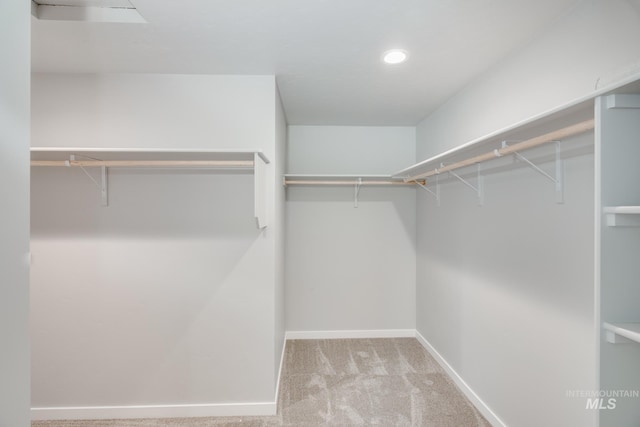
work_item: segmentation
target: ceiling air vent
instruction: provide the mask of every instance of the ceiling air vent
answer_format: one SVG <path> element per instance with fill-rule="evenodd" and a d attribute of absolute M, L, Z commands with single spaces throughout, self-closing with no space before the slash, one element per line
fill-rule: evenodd
<path fill-rule="evenodd" d="M 46 20 L 73 21 L 100 22 L 141 23 L 146 22 L 129 0 L 32 0 L 32 13 L 37 19 Z"/>

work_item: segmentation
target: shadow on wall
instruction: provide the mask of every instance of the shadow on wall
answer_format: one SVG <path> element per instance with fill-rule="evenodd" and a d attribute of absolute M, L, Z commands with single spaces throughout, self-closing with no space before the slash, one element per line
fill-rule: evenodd
<path fill-rule="evenodd" d="M 140 403 L 242 400 L 246 389 L 251 391 L 265 367 L 255 356 L 255 340 L 234 338 L 265 334 L 262 325 L 267 325 L 270 286 L 265 285 L 264 273 L 269 267 L 268 251 L 253 217 L 253 175 L 191 171 L 110 170 L 109 207 L 100 206 L 100 190 L 81 170 L 75 169 L 34 169 L 32 179 L 32 225 L 31 318 L 33 393 L 33 406 L 70 406 L 121 405 Z M 226 375 L 237 371 L 233 386 L 222 387 L 211 384 L 231 384 Z"/>
<path fill-rule="evenodd" d="M 76 237 L 118 236 L 156 238 L 161 237 L 188 238 L 220 238 L 227 237 L 253 239 L 259 235 L 253 215 L 253 174 L 244 172 L 195 171 L 143 170 L 109 169 L 109 202 L 107 207 L 101 206 L 100 189 L 81 169 L 51 168 L 33 168 L 31 186 L 32 236 L 41 237 L 51 236 Z M 100 177 L 96 169 L 87 169 L 89 173 L 99 182 Z"/>
<path fill-rule="evenodd" d="M 557 205 L 554 183 L 521 162 L 515 163 L 510 159 L 501 159 L 488 164 L 493 168 L 484 172 L 484 205 L 479 207 L 477 194 L 458 180 L 447 179 L 441 186 L 441 206 L 437 208 L 434 196 L 425 194 L 419 203 L 423 206 L 422 213 L 429 219 L 423 219 L 418 227 L 426 242 L 419 249 L 419 263 L 424 264 L 426 278 L 433 273 L 436 265 L 446 269 L 464 271 L 471 277 L 504 288 L 509 293 L 515 293 L 544 304 L 561 307 L 564 312 L 582 313 L 591 308 L 592 299 L 574 297 L 585 294 L 585 286 L 593 282 L 593 183 L 594 179 L 593 146 L 589 144 L 588 137 L 563 153 L 565 164 L 565 202 Z M 555 166 L 549 162 L 551 146 L 527 153 L 529 158 L 553 176 Z M 476 174 L 461 174 L 475 184 Z"/>
<path fill-rule="evenodd" d="M 415 243 L 416 238 L 415 231 L 415 188 L 410 186 L 393 188 L 370 186 L 362 186 L 359 190 L 357 208 L 355 201 L 355 186 L 292 186 L 287 188 L 286 200 L 287 204 L 306 203 L 314 203 L 318 213 L 313 217 L 326 219 L 326 215 L 339 216 L 343 218 L 346 223 L 360 219 L 365 223 L 369 224 L 373 232 L 380 227 L 384 227 L 385 223 L 375 222 L 375 218 L 381 218 L 382 213 L 386 207 L 392 206 L 406 233 L 406 238 Z"/>

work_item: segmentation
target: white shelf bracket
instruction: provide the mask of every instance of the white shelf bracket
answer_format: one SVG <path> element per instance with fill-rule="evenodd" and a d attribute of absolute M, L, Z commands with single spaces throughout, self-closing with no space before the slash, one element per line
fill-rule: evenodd
<path fill-rule="evenodd" d="M 619 335 L 612 331 L 606 330 L 605 333 L 605 338 L 608 343 L 615 344 L 626 344 L 633 343 L 635 342 L 631 340 L 620 335 Z"/>
<path fill-rule="evenodd" d="M 100 184 L 82 165 L 80 168 L 87 177 L 100 189 L 101 201 L 101 206 L 106 207 L 108 206 L 108 170 L 106 166 L 101 166 L 101 180 Z M 70 155 L 70 159 L 67 161 L 65 163 L 67 167 L 71 167 L 71 162 L 75 161 L 75 155 Z"/>
<path fill-rule="evenodd" d="M 521 154 L 517 152 L 514 152 L 514 158 L 524 162 L 537 172 L 551 181 L 555 184 L 556 198 L 556 203 L 560 204 L 564 203 L 564 162 L 561 157 L 561 146 L 559 141 L 555 141 L 555 178 L 543 170 Z M 506 149 L 507 145 L 503 140 L 502 146 Z"/>
<path fill-rule="evenodd" d="M 263 156 L 259 153 L 254 153 L 254 215 L 256 219 L 257 227 L 260 229 L 266 228 L 267 224 L 266 181 L 266 164 Z"/>
<path fill-rule="evenodd" d="M 450 174 L 477 193 L 479 206 L 484 206 L 484 181 L 483 177 L 481 173 L 481 165 L 477 163 L 477 179 L 478 185 L 477 187 L 473 185 L 469 182 L 454 172 L 452 171 L 448 171 L 449 175 Z M 445 165 L 441 165 L 442 168 Z"/>
<path fill-rule="evenodd" d="M 358 178 L 354 186 L 354 208 L 358 208 L 358 199 L 360 190 L 362 183 L 362 178 Z"/>
<path fill-rule="evenodd" d="M 438 208 L 439 206 L 440 208 L 440 191 L 439 178 L 437 174 L 436 176 L 436 191 L 434 191 L 429 188 L 424 184 L 418 181 L 413 181 L 414 183 L 424 190 L 435 196 Z"/>
<path fill-rule="evenodd" d="M 101 169 L 101 204 L 104 208 L 108 206 L 108 169 L 106 166 L 102 166 Z"/>

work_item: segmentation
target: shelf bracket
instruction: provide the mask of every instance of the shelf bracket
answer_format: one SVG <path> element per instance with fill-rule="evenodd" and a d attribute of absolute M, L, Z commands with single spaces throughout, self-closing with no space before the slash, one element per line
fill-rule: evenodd
<path fill-rule="evenodd" d="M 108 206 L 108 169 L 106 166 L 102 166 L 101 169 L 101 204 L 104 208 Z"/>
<path fill-rule="evenodd" d="M 257 228 L 261 229 L 265 228 L 267 224 L 266 181 L 266 163 L 261 153 L 254 153 L 254 216 L 256 219 Z"/>
<path fill-rule="evenodd" d="M 106 207 L 108 206 L 108 169 L 105 165 L 101 167 L 101 180 L 100 184 L 83 166 L 80 166 L 81 169 L 86 176 L 100 189 L 101 199 L 101 206 Z M 70 155 L 70 159 L 64 162 L 67 167 L 71 167 L 71 162 L 76 161 L 75 155 Z"/>
<path fill-rule="evenodd" d="M 440 176 L 436 175 L 436 190 L 435 192 L 427 187 L 425 181 L 425 185 L 419 181 L 413 181 L 414 183 L 424 190 L 430 193 L 434 196 L 436 197 L 437 206 L 440 207 L 440 192 L 439 177 Z"/>
<path fill-rule="evenodd" d="M 634 343 L 634 341 L 620 335 L 619 335 L 612 331 L 606 330 L 605 333 L 605 338 L 608 343 L 615 344 L 623 344 Z"/>
<path fill-rule="evenodd" d="M 479 206 L 484 206 L 484 181 L 483 177 L 481 173 L 481 165 L 477 163 L 477 187 L 473 185 L 469 182 L 454 172 L 452 171 L 448 171 L 449 175 L 450 174 L 477 193 Z M 441 167 L 444 167 L 444 164 L 441 164 Z"/>
<path fill-rule="evenodd" d="M 362 185 L 362 178 L 358 178 L 354 186 L 354 208 L 358 208 L 358 200 L 360 189 Z"/>
<path fill-rule="evenodd" d="M 514 152 L 515 158 L 524 162 L 536 171 L 551 181 L 555 184 L 556 198 L 556 203 L 560 204 L 564 203 L 564 163 L 561 157 L 561 146 L 559 141 L 555 141 L 555 178 L 543 170 L 528 159 L 518 152 Z M 508 146 L 505 140 L 502 143 L 502 148 L 506 148 Z"/>

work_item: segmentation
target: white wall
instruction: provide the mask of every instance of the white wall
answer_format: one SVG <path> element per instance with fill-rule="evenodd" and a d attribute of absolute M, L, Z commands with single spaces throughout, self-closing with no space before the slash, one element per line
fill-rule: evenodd
<path fill-rule="evenodd" d="M 275 94 L 275 140 L 276 162 L 277 168 L 273 176 L 275 221 L 278 223 L 272 225 L 277 228 L 275 243 L 275 302 L 274 306 L 275 312 L 275 356 L 274 361 L 276 365 L 274 372 L 277 382 L 279 378 L 283 356 L 286 326 L 285 319 L 285 231 L 286 224 L 285 209 L 285 190 L 281 180 L 286 169 L 287 149 L 287 123 L 279 93 L 276 87 Z"/>
<path fill-rule="evenodd" d="M 477 207 L 470 190 L 457 182 L 443 186 L 442 207 L 437 208 L 430 194 L 418 196 L 418 221 L 417 329 L 507 425 L 530 426 L 545 425 L 597 425 L 597 412 L 584 410 L 585 400 L 564 397 L 567 390 L 594 390 L 597 385 L 594 297 L 593 154 L 581 154 L 567 160 L 567 197 L 565 205 L 554 205 L 551 184 L 527 168 L 487 176 L 485 207 Z M 546 30 L 540 37 L 496 66 L 420 123 L 417 130 L 417 151 L 419 160 L 527 119 L 588 94 L 639 69 L 637 42 L 640 38 L 640 23 L 638 2 L 589 0 L 580 5 L 572 14 Z M 578 144 L 591 144 L 593 135 L 580 137 Z"/>
<path fill-rule="evenodd" d="M 286 311 L 287 331 L 323 331 L 409 329 L 415 329 L 415 189 L 363 187 L 360 191 L 358 208 L 354 208 L 353 187 L 303 187 L 287 187 L 287 216 Z M 415 162 L 415 128 L 405 127 L 289 126 L 288 172 L 303 174 L 388 174 Z"/>
<path fill-rule="evenodd" d="M 30 61 L 30 6 L 28 2 L 8 1 L 0 2 L 0 53 L 4 66 L 0 67 L 0 181 L 0 194 L 2 217 L 0 224 L 0 310 L 0 340 L 2 347 L 0 351 L 0 427 L 25 427 L 29 425 L 30 385 L 28 319 L 29 307 L 28 268 L 25 257 L 29 251 L 29 87 Z"/>
<path fill-rule="evenodd" d="M 593 267 L 593 154 L 582 154 L 566 160 L 565 204 L 556 204 L 554 185 L 532 169 L 524 167 L 485 176 L 485 206 L 478 206 L 476 195 L 460 182 L 450 181 L 441 186 L 441 206 L 437 208 L 435 198 L 426 193 L 418 197 L 417 304 L 417 329 L 504 423 L 510 426 L 594 426 L 596 411 L 585 411 L 585 400 L 564 397 L 568 390 L 591 390 L 595 388 L 595 359 Z M 592 147 L 593 136 L 589 135 L 564 144 Z M 543 168 L 553 175 L 553 164 L 542 163 Z M 533 160 L 542 157 L 552 147 L 546 147 L 539 155 L 532 155 Z"/>
<path fill-rule="evenodd" d="M 33 85 L 33 146 L 204 148 L 261 148 L 272 161 L 267 170 L 268 217 L 272 226 L 259 232 L 253 217 L 253 175 L 234 172 L 110 170 L 110 206 L 100 208 L 96 186 L 79 170 L 35 170 L 32 185 L 32 245 L 35 258 L 32 281 L 33 407 L 88 407 L 154 405 L 170 407 L 162 416 L 219 414 L 217 404 L 272 404 L 264 407 L 274 411 L 275 381 L 281 348 L 281 306 L 276 300 L 282 286 L 282 256 L 275 251 L 282 234 L 282 209 L 275 197 L 278 170 L 283 168 L 281 139 L 276 147 L 276 90 L 273 76 L 86 75 L 35 75 Z M 212 404 L 196 413 L 174 405 Z M 44 411 L 35 415 L 45 417 L 77 413 Z M 94 416 L 121 416 L 127 412 L 102 411 Z M 224 410 L 245 413 L 252 408 L 240 406 Z"/>
<path fill-rule="evenodd" d="M 493 67 L 477 80 L 460 92 L 418 125 L 418 160 L 424 159 L 461 144 L 508 126 L 592 93 L 597 88 L 602 88 L 633 73 L 640 73 L 640 54 L 637 43 L 640 38 L 640 2 L 636 0 L 585 0 L 572 14 L 546 30 L 536 39 Z"/>

